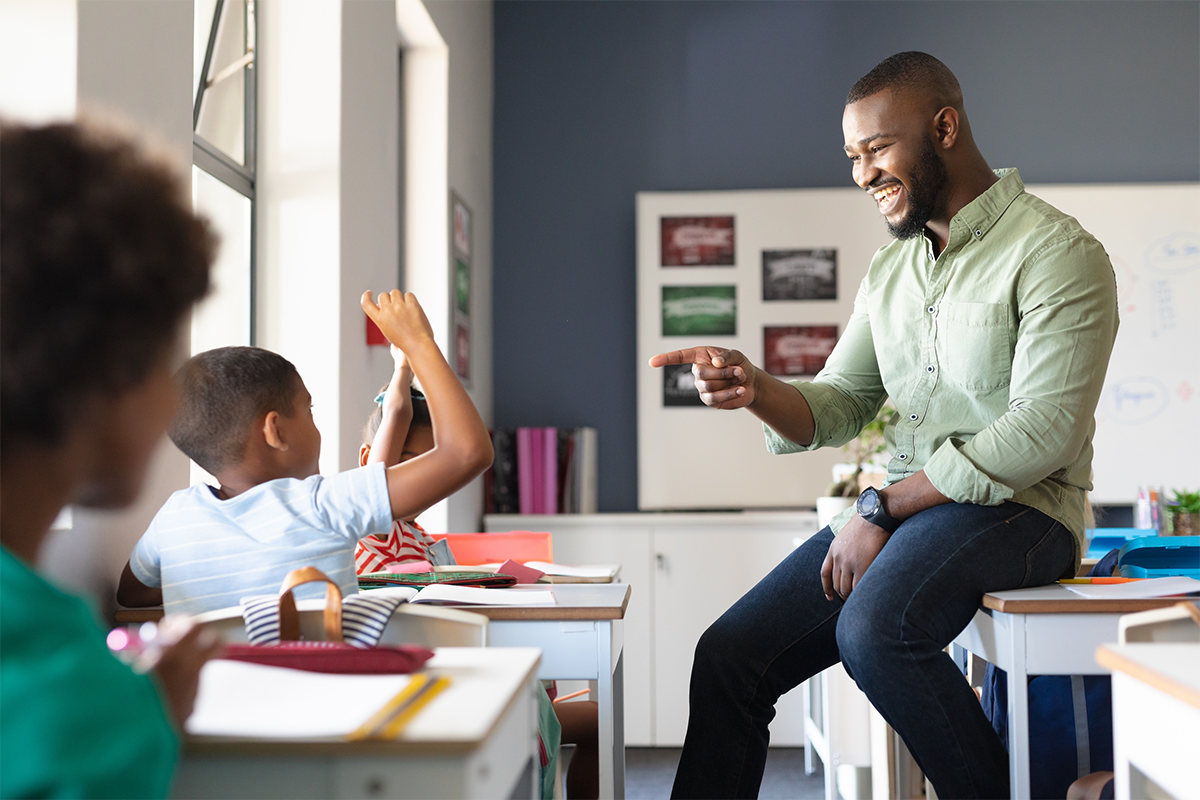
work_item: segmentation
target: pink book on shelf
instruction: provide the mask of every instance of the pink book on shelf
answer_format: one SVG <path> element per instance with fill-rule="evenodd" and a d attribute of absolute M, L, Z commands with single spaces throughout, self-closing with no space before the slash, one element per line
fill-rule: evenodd
<path fill-rule="evenodd" d="M 544 514 L 558 514 L 558 494 L 559 490 L 558 479 L 559 474 L 558 465 L 558 442 L 557 429 L 553 427 L 548 427 L 543 430 L 544 441 L 543 480 L 543 496 Z"/>
<path fill-rule="evenodd" d="M 544 428 L 533 428 L 531 443 L 533 467 L 533 514 L 546 514 L 546 501 L 544 489 L 545 483 L 544 473 L 546 469 L 544 443 Z"/>
<path fill-rule="evenodd" d="M 517 467 L 519 510 L 521 514 L 530 514 L 535 513 L 533 503 L 533 482 L 532 440 L 533 428 L 517 428 Z"/>

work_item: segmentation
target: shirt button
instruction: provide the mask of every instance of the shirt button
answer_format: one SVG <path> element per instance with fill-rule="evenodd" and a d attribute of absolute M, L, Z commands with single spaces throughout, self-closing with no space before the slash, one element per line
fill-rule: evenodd
<path fill-rule="evenodd" d="M 981 229 L 977 229 L 975 232 L 975 236 L 977 237 L 981 237 L 982 233 Z"/>
<path fill-rule="evenodd" d="M 914 421 L 918 419 L 918 415 L 914 414 L 911 414 L 909 418 Z"/>
<path fill-rule="evenodd" d="M 926 367 L 927 373 L 933 373 L 935 368 L 931 365 L 930 365 Z"/>
<path fill-rule="evenodd" d="M 899 454 L 898 458 L 903 461 L 907 459 L 907 455 L 902 453 L 903 454 Z"/>
<path fill-rule="evenodd" d="M 927 309 L 928 313 L 932 313 L 931 314 L 935 312 L 935 307 L 930 305 Z"/>

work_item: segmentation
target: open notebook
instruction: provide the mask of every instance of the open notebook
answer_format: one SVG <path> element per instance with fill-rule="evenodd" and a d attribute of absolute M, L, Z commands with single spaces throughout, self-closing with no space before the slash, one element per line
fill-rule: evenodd
<path fill-rule="evenodd" d="M 515 587 L 502 589 L 461 586 L 441 584 L 433 584 L 419 590 L 409 587 L 389 587 L 385 589 L 367 589 L 368 592 L 386 592 L 390 595 L 401 596 L 411 603 L 481 605 L 501 606 L 555 605 L 556 601 L 552 592 L 544 589 L 531 589 Z"/>
<path fill-rule="evenodd" d="M 389 698 L 395 697 L 413 681 L 414 675 L 342 675 L 317 673 L 219 659 L 208 662 L 202 669 L 195 710 L 185 726 L 190 735 L 297 740 L 347 738 L 374 716 Z"/>

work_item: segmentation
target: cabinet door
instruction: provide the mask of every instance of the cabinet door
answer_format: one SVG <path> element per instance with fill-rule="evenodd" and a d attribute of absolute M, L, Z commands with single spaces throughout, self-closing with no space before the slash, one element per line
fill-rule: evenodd
<path fill-rule="evenodd" d="M 538 529 L 552 529 L 554 557 L 557 563 L 578 565 L 616 563 L 621 564 L 620 580 L 632 587 L 624 621 L 624 705 L 625 739 L 627 746 L 649 746 L 653 744 L 652 691 L 651 665 L 652 661 L 651 615 L 653 582 L 650 529 L 630 526 L 610 526 L 554 528 L 552 517 L 546 517 Z"/>
<path fill-rule="evenodd" d="M 707 627 L 790 553 L 792 549 L 815 532 L 815 524 L 798 531 L 733 531 L 726 524 L 721 531 L 703 530 L 655 529 L 654 536 L 656 571 L 654 582 L 655 632 L 654 698 L 655 702 L 655 745 L 660 746 L 679 746 L 683 744 L 688 717 L 688 696 L 694 648 Z M 803 746 L 803 718 L 802 687 L 798 687 L 780 698 L 771 728 L 771 744 L 781 746 Z"/>

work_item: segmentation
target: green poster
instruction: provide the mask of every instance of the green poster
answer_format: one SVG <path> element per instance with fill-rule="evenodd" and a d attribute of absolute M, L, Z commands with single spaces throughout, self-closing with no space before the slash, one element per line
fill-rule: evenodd
<path fill-rule="evenodd" d="M 736 287 L 732 285 L 719 286 L 662 286 L 662 336 L 736 335 Z"/>
<path fill-rule="evenodd" d="M 461 259 L 456 259 L 456 272 L 455 276 L 456 298 L 456 303 L 458 311 L 464 315 L 469 317 L 470 280 L 470 266 Z"/>

